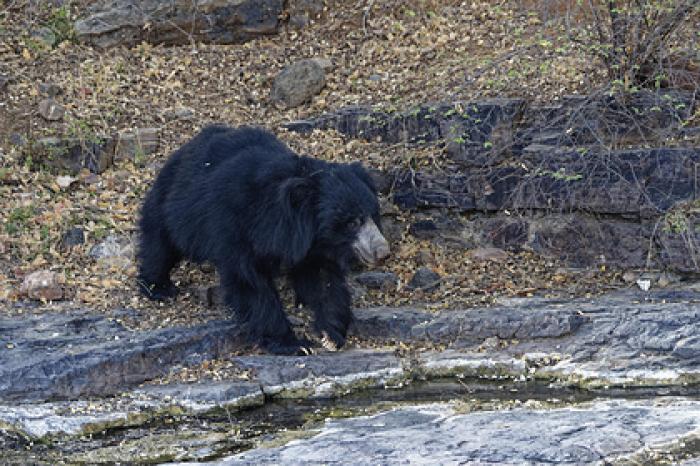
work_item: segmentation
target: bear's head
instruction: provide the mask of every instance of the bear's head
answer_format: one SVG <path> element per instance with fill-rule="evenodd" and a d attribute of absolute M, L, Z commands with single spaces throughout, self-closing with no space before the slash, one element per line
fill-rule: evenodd
<path fill-rule="evenodd" d="M 387 256 L 390 251 L 388 243 L 382 234 L 376 188 L 369 175 L 359 163 L 351 164 L 334 164 L 324 172 L 320 182 L 319 192 L 316 244 L 340 260 L 349 260 L 353 255 L 365 264 L 373 264 Z"/>
<path fill-rule="evenodd" d="M 382 234 L 376 188 L 367 172 L 359 163 L 343 164 L 305 160 L 313 166 L 304 168 L 304 176 L 289 178 L 280 186 L 280 197 L 285 201 L 280 203 L 283 207 L 271 221 L 277 223 L 272 230 L 276 250 L 283 254 L 285 263 L 292 265 L 302 260 L 309 254 L 325 257 L 338 263 L 347 263 L 354 257 L 366 264 L 373 264 L 386 257 L 390 252 L 388 243 Z"/>

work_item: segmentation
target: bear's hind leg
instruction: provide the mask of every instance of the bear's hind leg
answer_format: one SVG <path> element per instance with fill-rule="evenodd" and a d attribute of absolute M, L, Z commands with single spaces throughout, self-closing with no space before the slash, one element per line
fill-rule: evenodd
<path fill-rule="evenodd" d="M 301 355 L 310 353 L 311 342 L 306 339 L 301 339 L 296 336 L 286 315 L 272 279 L 257 273 L 250 273 L 248 279 L 243 279 L 236 270 L 227 270 L 219 268 L 221 277 L 221 284 L 224 291 L 226 304 L 239 318 L 241 322 L 245 327 L 250 341 L 258 344 L 263 348 L 273 354 Z"/>
<path fill-rule="evenodd" d="M 142 228 L 140 245 L 138 254 L 139 264 L 138 284 L 142 293 L 150 299 L 155 300 L 163 300 L 176 296 L 178 291 L 170 279 L 170 270 L 181 260 L 182 256 L 178 249 L 171 243 L 165 230 L 160 226 L 153 229 Z"/>

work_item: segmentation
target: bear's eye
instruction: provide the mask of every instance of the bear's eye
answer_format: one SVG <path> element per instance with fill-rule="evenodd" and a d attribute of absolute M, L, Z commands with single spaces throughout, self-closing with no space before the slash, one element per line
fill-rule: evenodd
<path fill-rule="evenodd" d="M 358 217 L 352 219 L 347 222 L 347 227 L 352 230 L 354 230 L 359 229 L 362 224 L 362 219 Z"/>

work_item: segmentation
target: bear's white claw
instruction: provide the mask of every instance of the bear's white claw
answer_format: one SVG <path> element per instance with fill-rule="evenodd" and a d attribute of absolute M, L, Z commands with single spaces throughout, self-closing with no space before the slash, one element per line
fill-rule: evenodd
<path fill-rule="evenodd" d="M 322 334 L 321 343 L 324 348 L 328 350 L 333 352 L 338 351 L 338 349 L 337 345 L 333 342 L 325 331 Z"/>

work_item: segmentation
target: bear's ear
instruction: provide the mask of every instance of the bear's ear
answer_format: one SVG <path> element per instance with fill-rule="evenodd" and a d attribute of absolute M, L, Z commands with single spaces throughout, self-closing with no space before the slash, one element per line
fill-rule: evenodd
<path fill-rule="evenodd" d="M 316 187 L 312 180 L 308 178 L 298 177 L 293 177 L 285 180 L 281 183 L 278 189 L 279 201 L 286 207 L 294 209 L 301 206 L 313 196 Z"/>

